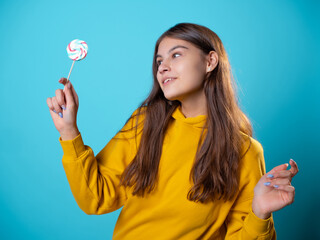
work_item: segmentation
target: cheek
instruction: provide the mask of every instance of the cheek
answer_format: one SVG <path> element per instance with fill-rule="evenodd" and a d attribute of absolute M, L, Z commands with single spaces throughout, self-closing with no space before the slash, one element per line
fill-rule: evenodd
<path fill-rule="evenodd" d="M 161 80 L 159 73 L 157 72 L 156 78 L 157 76 L 157 81 L 159 84 L 160 85 L 161 85 L 159 81 L 160 78 Z"/>
<path fill-rule="evenodd" d="M 201 86 L 204 80 L 205 76 L 205 71 L 203 65 L 201 64 L 193 63 L 195 64 L 191 64 L 187 65 L 183 72 L 185 77 L 191 86 L 197 87 Z"/>

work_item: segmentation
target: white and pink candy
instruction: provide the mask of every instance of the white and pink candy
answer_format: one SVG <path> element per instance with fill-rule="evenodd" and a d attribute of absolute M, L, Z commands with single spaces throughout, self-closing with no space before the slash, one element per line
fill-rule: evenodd
<path fill-rule="evenodd" d="M 83 59 L 86 57 L 88 49 L 88 46 L 86 42 L 82 40 L 76 39 L 75 39 L 68 44 L 67 49 L 68 57 L 73 60 L 76 61 L 78 61 Z"/>

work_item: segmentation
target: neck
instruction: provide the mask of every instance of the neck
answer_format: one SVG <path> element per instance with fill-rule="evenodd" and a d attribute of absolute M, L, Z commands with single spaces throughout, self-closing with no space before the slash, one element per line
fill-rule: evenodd
<path fill-rule="evenodd" d="M 195 117 L 201 115 L 207 115 L 207 105 L 205 96 L 203 92 L 196 97 L 185 99 L 180 100 L 181 106 L 181 110 L 183 114 L 186 118 L 191 117 Z"/>

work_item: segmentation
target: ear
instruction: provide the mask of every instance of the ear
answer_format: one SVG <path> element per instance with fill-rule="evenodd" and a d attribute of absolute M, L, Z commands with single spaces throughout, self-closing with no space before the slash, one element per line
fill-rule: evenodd
<path fill-rule="evenodd" d="M 216 67 L 218 63 L 218 54 L 214 51 L 210 51 L 206 58 L 207 62 L 206 72 L 208 73 L 214 70 Z"/>

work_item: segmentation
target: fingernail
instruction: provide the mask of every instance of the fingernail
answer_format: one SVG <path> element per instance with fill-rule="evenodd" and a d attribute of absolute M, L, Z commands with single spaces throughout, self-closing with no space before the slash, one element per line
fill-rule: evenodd
<path fill-rule="evenodd" d="M 56 113 L 55 109 L 54 111 L 53 109 L 52 111 Z"/>
<path fill-rule="evenodd" d="M 63 118 L 63 114 L 60 112 L 58 113 L 61 118 Z"/>
<path fill-rule="evenodd" d="M 275 189 L 276 188 L 280 187 L 278 185 L 274 185 Z"/>
<path fill-rule="evenodd" d="M 66 109 L 65 105 L 60 106 L 62 107 L 62 109 L 66 110 Z"/>
<path fill-rule="evenodd" d="M 270 184 L 270 182 L 265 182 L 264 184 L 265 186 L 269 186 Z"/>
<path fill-rule="evenodd" d="M 273 178 L 275 176 L 272 174 L 268 174 L 267 177 L 269 178 Z"/>
<path fill-rule="evenodd" d="M 71 88 L 71 84 L 72 83 L 68 82 L 67 87 L 68 88 L 70 89 Z"/>

